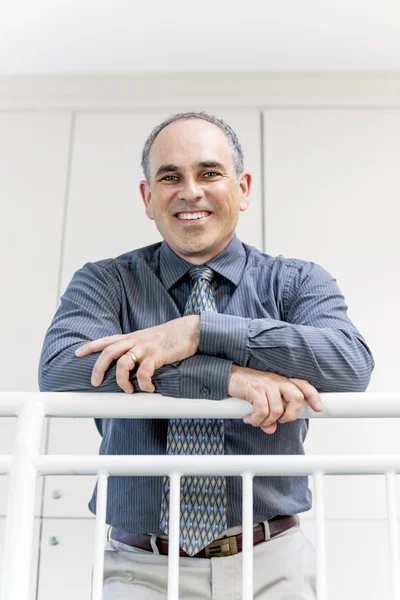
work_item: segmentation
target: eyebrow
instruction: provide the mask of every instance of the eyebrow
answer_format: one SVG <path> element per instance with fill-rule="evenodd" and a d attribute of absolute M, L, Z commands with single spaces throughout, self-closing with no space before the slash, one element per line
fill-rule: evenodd
<path fill-rule="evenodd" d="M 226 170 L 225 166 L 221 163 L 217 161 L 201 161 L 191 165 L 195 168 L 217 168 L 224 171 Z M 172 164 L 162 164 L 158 169 L 155 176 L 156 178 L 162 174 L 173 171 L 178 172 L 181 170 L 179 166 Z"/>

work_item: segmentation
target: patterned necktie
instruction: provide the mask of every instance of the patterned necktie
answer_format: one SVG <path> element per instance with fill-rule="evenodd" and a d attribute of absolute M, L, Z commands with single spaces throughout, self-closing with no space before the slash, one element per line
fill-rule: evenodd
<path fill-rule="evenodd" d="M 181 478 L 180 504 L 181 508 L 180 529 L 180 546 L 190 557 L 194 555 L 211 542 L 227 528 L 226 505 L 226 477 L 189 476 Z M 167 436 L 167 454 L 224 454 L 224 431 L 222 419 L 170 419 Z M 199 314 L 203 311 L 216 311 L 215 301 L 212 294 L 211 285 L 214 273 L 209 267 L 196 266 L 189 269 L 189 274 L 194 284 L 186 304 L 184 315 Z M 165 476 L 163 486 L 163 492 L 160 528 L 168 536 L 168 522 L 169 480 Z"/>

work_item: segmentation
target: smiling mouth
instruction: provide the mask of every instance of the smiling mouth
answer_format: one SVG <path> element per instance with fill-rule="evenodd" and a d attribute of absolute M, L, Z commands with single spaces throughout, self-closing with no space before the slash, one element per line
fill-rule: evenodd
<path fill-rule="evenodd" d="M 197 212 L 182 212 L 178 213 L 175 215 L 178 219 L 188 221 L 190 221 L 202 219 L 208 217 L 211 213 L 207 211 L 199 211 Z"/>

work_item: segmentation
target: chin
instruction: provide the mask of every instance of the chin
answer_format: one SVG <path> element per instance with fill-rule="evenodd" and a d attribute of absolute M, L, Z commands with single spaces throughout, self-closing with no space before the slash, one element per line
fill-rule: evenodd
<path fill-rule="evenodd" d="M 207 247 L 194 245 L 187 245 L 183 246 L 180 246 L 178 249 L 179 252 L 183 253 L 188 256 L 195 256 L 204 254 L 208 254 L 209 250 Z"/>
<path fill-rule="evenodd" d="M 196 237 L 192 235 L 182 240 L 176 241 L 174 245 L 178 249 L 182 252 L 189 254 L 206 253 L 210 251 L 210 248 L 214 247 L 215 243 L 208 243 L 204 240 L 196 239 Z"/>
<path fill-rule="evenodd" d="M 203 245 L 196 246 L 190 245 L 192 246 L 180 247 L 177 252 L 184 258 L 189 261 L 194 261 L 198 264 L 202 264 L 206 262 L 218 254 L 221 250 L 217 247 L 213 246 Z"/>

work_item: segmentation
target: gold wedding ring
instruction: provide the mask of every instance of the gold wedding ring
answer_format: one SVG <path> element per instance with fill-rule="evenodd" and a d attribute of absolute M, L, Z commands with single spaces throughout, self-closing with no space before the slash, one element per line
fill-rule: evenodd
<path fill-rule="evenodd" d="M 132 352 L 130 351 L 125 354 L 135 363 L 137 362 L 137 358 L 135 354 Z"/>

